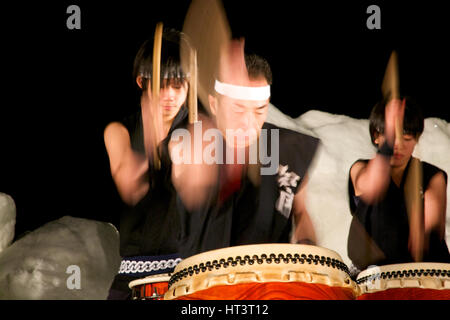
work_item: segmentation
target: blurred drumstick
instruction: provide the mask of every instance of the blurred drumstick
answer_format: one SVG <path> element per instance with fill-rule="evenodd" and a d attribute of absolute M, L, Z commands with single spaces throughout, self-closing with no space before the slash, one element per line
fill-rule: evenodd
<path fill-rule="evenodd" d="M 382 92 L 385 99 L 388 102 L 392 100 L 396 100 L 400 98 L 399 87 L 398 61 L 396 51 L 393 51 L 390 57 L 385 73 L 382 84 Z M 395 135 L 399 142 L 399 146 L 403 146 L 403 130 L 402 119 L 396 118 L 395 123 Z"/>
<path fill-rule="evenodd" d="M 412 158 L 408 170 L 404 188 L 405 198 L 405 202 L 409 218 L 410 232 L 410 251 L 415 261 L 421 261 L 423 256 L 424 246 L 424 208 L 422 184 L 422 178 L 423 174 L 422 169 L 422 164 L 418 158 Z"/>
<path fill-rule="evenodd" d="M 422 184 L 422 166 L 420 160 L 412 158 L 407 174 L 404 191 L 405 193 L 405 200 L 409 219 L 410 229 L 410 247 L 411 253 L 415 261 L 421 261 L 423 256 L 424 244 L 424 224 L 423 207 Z M 399 88 L 399 79 L 397 54 L 394 50 L 390 57 L 386 70 L 382 86 L 382 91 L 384 96 L 387 101 L 400 99 Z M 395 120 L 395 135 L 401 149 L 403 145 L 403 121 L 405 102 L 403 99 L 400 114 Z"/>
<path fill-rule="evenodd" d="M 162 114 L 160 108 L 159 98 L 160 94 L 160 76 L 161 54 L 163 23 L 159 22 L 156 26 L 154 38 L 153 56 L 152 85 L 152 119 L 150 119 L 152 122 L 150 127 L 153 128 L 152 133 L 153 138 L 152 149 L 154 165 L 156 169 L 160 169 L 160 161 L 158 153 L 158 144 L 162 139 L 163 131 Z"/>
<path fill-rule="evenodd" d="M 388 62 L 385 73 L 382 85 L 382 90 L 384 97 L 388 100 L 395 99 L 399 99 L 399 83 L 398 68 L 398 64 L 397 55 L 395 51 L 393 51 Z"/>
<path fill-rule="evenodd" d="M 198 97 L 205 108 L 209 111 L 209 105 L 208 94 L 213 91 L 215 78 L 217 78 L 221 48 L 231 40 L 231 33 L 222 3 L 218 0 L 193 0 L 186 15 L 183 27 L 183 32 L 189 40 L 189 44 L 186 42 L 182 42 L 180 52 L 182 68 L 189 71 L 191 63 L 191 51 L 196 49 L 197 64 L 198 68 L 197 77 L 197 87 Z"/>
<path fill-rule="evenodd" d="M 180 54 L 182 62 L 182 68 L 187 68 L 184 70 L 187 70 L 189 75 L 189 86 L 188 99 L 189 123 L 192 124 L 198 121 L 198 73 L 197 54 L 197 50 L 191 45 L 191 41 L 188 35 L 182 32 L 180 42 Z M 188 60 L 190 64 L 186 64 Z"/>
<path fill-rule="evenodd" d="M 198 105 L 197 101 L 198 97 L 197 90 L 197 83 L 198 79 L 197 72 L 197 51 L 193 47 L 190 51 L 190 58 L 189 71 L 190 75 L 189 94 L 189 102 L 188 106 L 189 112 L 189 123 L 192 124 L 198 121 Z"/>

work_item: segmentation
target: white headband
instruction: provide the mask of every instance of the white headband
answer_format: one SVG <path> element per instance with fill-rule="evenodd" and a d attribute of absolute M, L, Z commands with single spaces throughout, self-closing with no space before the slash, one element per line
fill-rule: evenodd
<path fill-rule="evenodd" d="M 217 80 L 215 82 L 215 91 L 220 94 L 227 96 L 234 99 L 243 100 L 251 100 L 255 101 L 266 100 L 270 97 L 270 85 L 265 86 L 255 87 L 239 86 L 221 82 Z"/>

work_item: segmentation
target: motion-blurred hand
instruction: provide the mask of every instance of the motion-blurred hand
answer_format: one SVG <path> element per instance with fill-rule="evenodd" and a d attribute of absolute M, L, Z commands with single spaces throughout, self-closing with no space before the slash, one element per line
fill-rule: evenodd
<path fill-rule="evenodd" d="M 405 100 L 393 99 L 387 103 L 385 110 L 385 136 L 388 142 L 392 147 L 394 144 L 396 139 L 400 139 L 403 138 L 398 136 L 399 134 L 403 135 L 402 130 L 403 126 L 403 122 L 405 107 Z"/>
<path fill-rule="evenodd" d="M 243 38 L 238 40 L 234 40 L 228 41 L 222 44 L 221 51 L 219 70 L 219 80 L 222 82 L 235 85 L 245 86 L 249 86 L 249 78 L 247 68 L 245 63 L 245 59 L 244 48 L 245 42 Z"/>

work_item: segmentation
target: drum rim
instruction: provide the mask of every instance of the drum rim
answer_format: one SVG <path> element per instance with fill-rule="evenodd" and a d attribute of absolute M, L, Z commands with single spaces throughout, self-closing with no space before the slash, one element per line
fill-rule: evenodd
<path fill-rule="evenodd" d="M 367 269 L 359 273 L 356 279 L 357 284 L 362 284 L 368 280 L 371 280 L 375 278 L 381 278 L 383 279 L 392 277 L 399 278 L 408 277 L 412 275 L 414 277 L 420 277 L 422 274 L 426 276 L 430 273 L 440 275 L 444 277 L 450 277 L 450 264 L 446 263 L 422 262 L 415 263 L 395 264 L 379 266 L 375 266 Z"/>
<path fill-rule="evenodd" d="M 235 246 L 206 251 L 189 257 L 182 260 L 175 268 L 173 274 L 187 267 L 195 265 L 207 260 L 211 260 L 211 256 L 221 255 L 229 257 L 230 253 L 237 251 L 235 250 L 256 251 L 264 251 L 269 250 L 285 251 L 289 249 L 297 249 L 297 251 L 307 251 L 312 253 L 312 251 L 321 251 L 327 254 L 320 254 L 332 258 L 333 258 L 341 262 L 343 262 L 342 258 L 337 252 L 330 249 L 318 246 L 302 244 L 280 243 L 264 243 L 262 244 L 255 244 Z M 262 252 L 266 254 L 270 254 L 273 252 Z"/>
<path fill-rule="evenodd" d="M 230 270 L 231 274 L 246 265 L 254 265 L 258 267 L 280 264 L 305 265 L 317 265 L 323 268 L 332 268 L 333 272 L 342 272 L 344 275 L 342 282 L 345 286 L 351 286 L 356 287 L 356 283 L 353 285 L 347 265 L 342 260 L 338 253 L 329 249 L 310 245 L 292 244 L 258 244 L 254 245 L 237 246 L 214 250 L 202 253 L 183 260 L 175 269 L 169 281 L 169 289 L 166 295 L 168 295 L 180 285 L 184 285 L 191 281 L 195 281 L 194 276 L 207 277 L 209 272 L 212 276 L 216 273 L 220 274 L 222 268 L 231 268 L 236 267 L 239 269 Z M 173 292 L 172 296 L 182 296 L 186 294 L 179 295 Z M 314 272 L 306 271 L 307 273 L 314 274 Z M 252 254 L 257 251 L 259 254 Z M 197 265 L 192 263 L 197 261 Z M 207 257 L 208 259 L 201 260 Z"/>
<path fill-rule="evenodd" d="M 129 288 L 132 289 L 137 286 L 144 284 L 156 283 L 163 282 L 169 282 L 171 275 L 170 273 L 166 273 L 162 274 L 152 275 L 146 277 L 137 279 L 129 282 Z M 151 280 L 153 281 L 148 281 Z"/>
<path fill-rule="evenodd" d="M 365 270 L 357 276 L 356 282 L 361 291 L 358 296 L 374 293 L 391 289 L 421 289 L 444 290 L 448 290 L 450 281 L 450 264 L 444 263 L 421 262 L 417 263 L 394 264 L 381 266 L 375 266 Z"/>

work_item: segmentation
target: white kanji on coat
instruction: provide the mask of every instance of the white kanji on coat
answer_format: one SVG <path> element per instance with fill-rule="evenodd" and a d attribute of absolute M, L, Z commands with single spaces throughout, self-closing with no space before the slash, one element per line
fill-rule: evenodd
<path fill-rule="evenodd" d="M 289 218 L 292 207 L 295 194 L 294 195 L 293 189 L 297 187 L 298 183 L 300 180 L 300 176 L 293 172 L 288 172 L 288 165 L 279 165 L 277 173 L 278 175 L 278 180 L 277 180 L 280 193 L 275 205 L 277 211 L 281 213 L 284 217 Z"/>

